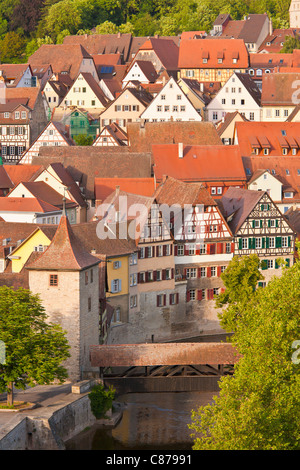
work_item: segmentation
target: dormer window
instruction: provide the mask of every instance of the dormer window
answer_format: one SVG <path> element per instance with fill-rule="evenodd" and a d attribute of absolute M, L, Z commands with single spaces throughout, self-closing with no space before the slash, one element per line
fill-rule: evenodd
<path fill-rule="evenodd" d="M 287 155 L 288 153 L 288 149 L 286 148 L 282 148 L 282 155 Z"/>
<path fill-rule="evenodd" d="M 268 148 L 264 148 L 263 151 L 264 155 L 269 155 L 269 149 Z"/>
<path fill-rule="evenodd" d="M 218 60 L 218 63 L 222 63 L 223 61 L 222 57 L 221 59 L 220 57 Z"/>
<path fill-rule="evenodd" d="M 207 58 L 203 58 L 203 63 L 207 63 L 208 62 Z"/>
<path fill-rule="evenodd" d="M 9 112 L 5 112 L 4 114 L 4 118 L 9 118 L 10 117 L 10 113 Z"/>

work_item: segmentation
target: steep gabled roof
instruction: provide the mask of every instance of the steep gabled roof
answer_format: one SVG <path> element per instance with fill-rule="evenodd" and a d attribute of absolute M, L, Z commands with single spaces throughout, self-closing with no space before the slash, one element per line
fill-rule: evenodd
<path fill-rule="evenodd" d="M 183 207 L 186 205 L 193 205 L 202 204 L 205 206 L 216 206 L 217 204 L 202 183 L 186 183 L 170 176 L 166 176 L 153 195 L 159 204 L 167 204 L 170 206 L 179 204 Z"/>
<path fill-rule="evenodd" d="M 36 197 L 27 197 L 29 198 L 23 197 L 0 197 L 0 212 L 34 212 L 38 213 L 57 212 L 58 208 Z"/>
<path fill-rule="evenodd" d="M 179 48 L 172 39 L 156 38 L 153 37 L 146 40 L 144 44 L 140 47 L 139 51 L 153 50 L 161 62 L 164 68 L 168 71 L 174 71 L 178 69 L 178 60 Z"/>
<path fill-rule="evenodd" d="M 75 236 L 71 226 L 66 216 L 62 216 L 56 232 L 48 248 L 42 253 L 40 257 L 31 264 L 27 265 L 27 269 L 32 270 L 51 270 L 74 271 L 80 271 L 89 267 L 99 264 L 100 260 L 86 251 L 84 249 L 78 238 Z"/>
<path fill-rule="evenodd" d="M 56 45 L 50 44 L 44 44 L 28 58 L 28 63 L 33 66 L 36 65 L 41 65 L 50 64 L 54 73 L 68 72 L 72 80 L 78 75 L 80 65 L 85 58 L 92 59 L 91 55 L 86 51 L 82 45 L 78 44 L 73 44 L 69 45 L 65 44 L 60 44 Z"/>
<path fill-rule="evenodd" d="M 260 200 L 266 193 L 262 191 L 256 191 L 245 189 L 230 187 L 225 194 L 221 199 L 221 203 L 223 207 L 224 213 L 223 215 L 227 218 L 230 216 L 232 216 L 228 222 L 229 226 L 234 234 L 236 234 L 241 226 L 245 221 Z"/>
<path fill-rule="evenodd" d="M 109 195 L 115 191 L 117 186 L 119 186 L 121 190 L 126 192 L 149 197 L 152 196 L 155 190 L 155 183 L 154 178 L 95 178 L 95 196 L 96 200 L 104 201 Z"/>

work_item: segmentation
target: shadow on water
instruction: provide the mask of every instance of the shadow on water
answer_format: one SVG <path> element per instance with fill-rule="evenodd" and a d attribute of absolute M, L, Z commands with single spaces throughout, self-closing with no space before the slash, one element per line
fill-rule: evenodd
<path fill-rule="evenodd" d="M 70 440 L 66 444 L 67 450 L 191 450 L 193 443 L 188 426 L 191 422 L 191 411 L 212 401 L 217 392 L 179 392 L 175 393 L 129 394 L 118 397 L 118 402 L 122 404 L 123 416 L 115 428 L 111 429 L 100 428 L 96 425 Z"/>

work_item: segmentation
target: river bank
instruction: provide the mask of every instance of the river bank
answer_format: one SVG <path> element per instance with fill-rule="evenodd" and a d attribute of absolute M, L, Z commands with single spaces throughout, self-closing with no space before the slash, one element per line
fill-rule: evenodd
<path fill-rule="evenodd" d="M 166 392 L 150 394 L 146 393 L 140 394 L 130 393 L 116 398 L 122 410 L 122 416 L 114 428 L 106 429 L 96 423 L 73 438 L 65 442 L 66 450 L 191 450 L 193 445 L 192 432 L 188 427 L 191 422 L 191 411 L 212 401 L 217 392 L 177 392 L 171 393 Z"/>

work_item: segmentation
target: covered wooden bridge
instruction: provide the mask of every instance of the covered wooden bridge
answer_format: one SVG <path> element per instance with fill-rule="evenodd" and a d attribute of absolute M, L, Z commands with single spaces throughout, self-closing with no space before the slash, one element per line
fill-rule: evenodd
<path fill-rule="evenodd" d="M 120 393 L 134 392 L 175 391 L 218 390 L 218 382 L 221 376 L 233 373 L 233 367 L 241 357 L 230 343 L 211 343 L 147 343 L 135 344 L 99 345 L 90 347 L 90 359 L 92 367 L 99 367 L 105 385 L 113 385 Z"/>

